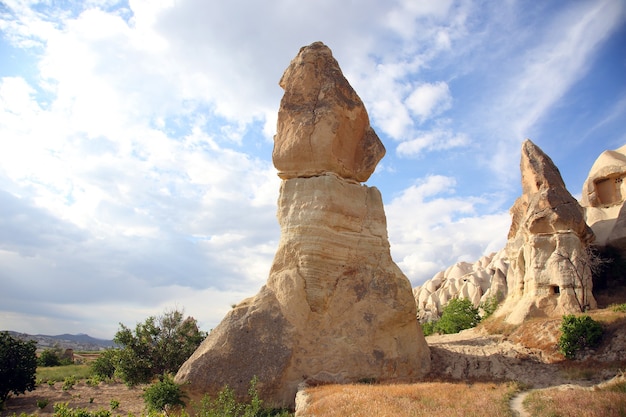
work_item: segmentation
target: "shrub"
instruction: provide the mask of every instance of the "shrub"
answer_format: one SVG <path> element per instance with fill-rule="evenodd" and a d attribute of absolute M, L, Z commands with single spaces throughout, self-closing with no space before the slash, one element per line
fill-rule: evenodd
<path fill-rule="evenodd" d="M 56 351 L 52 349 L 45 349 L 40 355 L 37 360 L 38 366 L 49 367 L 60 366 L 61 362 L 59 357 Z"/>
<path fill-rule="evenodd" d="M 149 411 L 165 412 L 168 416 L 168 410 L 174 407 L 184 407 L 185 403 L 183 400 L 184 395 L 179 385 L 174 382 L 172 377 L 168 374 L 166 374 L 161 379 L 144 390 L 143 399 Z"/>
<path fill-rule="evenodd" d="M 456 298 L 451 300 L 444 308 L 440 319 L 434 326 L 434 331 L 446 334 L 456 333 L 462 330 L 474 327 L 479 323 L 481 319 L 478 310 L 469 299 L 463 298 L 462 299 Z"/>
<path fill-rule="evenodd" d="M 601 339 L 603 331 L 600 324 L 587 315 L 578 316 L 572 315 L 564 315 L 561 325 L 561 335 L 558 341 L 558 346 L 559 350 L 566 358 L 570 359 L 574 358 L 577 352 L 582 349 L 588 347 L 594 347 L 598 345 Z"/>
<path fill-rule="evenodd" d="M 115 371 L 116 367 L 116 363 L 118 359 L 118 354 L 117 350 L 113 349 L 109 349 L 102 352 L 91 364 L 91 369 L 94 375 L 99 378 L 105 380 L 113 378 Z"/>
<path fill-rule="evenodd" d="M 424 336 L 428 336 L 433 334 L 435 333 L 436 321 L 429 321 L 421 324 Z"/>
<path fill-rule="evenodd" d="M 499 306 L 499 302 L 501 297 L 500 293 L 489 297 L 483 302 L 479 305 L 479 309 L 483 312 L 481 320 L 484 320 L 493 314 Z"/>
<path fill-rule="evenodd" d="M 72 389 L 76 383 L 76 378 L 73 376 L 68 376 L 63 380 L 62 390 L 65 391 Z"/>
<path fill-rule="evenodd" d="M 0 332 L 0 410 L 8 396 L 12 393 L 16 395 L 35 389 L 37 360 L 36 355 L 36 343 L 33 341 L 24 341 L 11 337 L 8 332 Z"/>
<path fill-rule="evenodd" d="M 112 399 L 110 402 L 110 407 L 112 411 L 117 409 L 118 407 L 119 409 L 120 402 L 118 400 Z"/>
<path fill-rule="evenodd" d="M 117 352 L 116 372 L 128 386 L 151 381 L 153 376 L 176 372 L 184 362 L 196 349 L 207 335 L 198 329 L 196 320 L 191 317 L 184 318 L 182 311 L 174 310 L 166 312 L 159 318 L 151 316 L 142 323 L 137 324 L 134 332 L 120 323 L 121 329 L 115 334 L 114 341 L 123 348 Z"/>
<path fill-rule="evenodd" d="M 285 417 L 292 415 L 287 410 L 278 410 L 264 409 L 262 405 L 262 400 L 259 398 L 256 386 L 258 381 L 255 376 L 250 382 L 248 393 L 249 398 L 248 402 L 241 402 L 237 401 L 234 391 L 226 385 L 220 392 L 217 397 L 213 399 L 207 395 L 203 398 L 199 406 L 196 406 L 195 415 L 198 417 L 258 417 L 266 416 Z"/>
<path fill-rule="evenodd" d="M 48 405 L 49 401 L 50 400 L 43 398 L 45 399 L 38 399 L 36 402 L 36 404 L 39 409 L 43 409 L 44 408 Z"/>

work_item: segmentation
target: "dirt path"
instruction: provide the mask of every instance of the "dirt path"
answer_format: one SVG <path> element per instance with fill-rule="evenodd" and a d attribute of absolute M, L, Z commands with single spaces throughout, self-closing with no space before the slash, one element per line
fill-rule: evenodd
<path fill-rule="evenodd" d="M 513 412 L 515 416 L 520 417 L 532 417 L 526 410 L 523 405 L 523 401 L 524 401 L 526 397 L 531 391 L 523 391 L 511 398 L 510 403 L 510 407 Z"/>

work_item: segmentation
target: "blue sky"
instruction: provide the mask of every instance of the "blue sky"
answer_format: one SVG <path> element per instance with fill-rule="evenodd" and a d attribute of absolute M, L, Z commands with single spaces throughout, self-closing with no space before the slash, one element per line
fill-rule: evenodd
<path fill-rule="evenodd" d="M 372 124 L 388 151 L 367 184 L 382 190 L 393 258 L 415 286 L 458 261 L 473 261 L 504 246 L 510 220 L 508 210 L 520 193 L 519 154 L 522 141 L 529 137 L 555 160 L 571 193 L 578 198 L 593 160 L 603 151 L 626 144 L 626 2 L 619 0 L 530 2 L 526 1 L 308 1 L 304 0 L 206 2 L 201 0 L 69 1 L 4 0 L 0 8 L 0 329 L 50 334 L 79 332 L 110 339 L 121 322 L 130 325 L 170 308 L 183 308 L 207 330 L 217 325 L 232 304 L 256 293 L 266 280 L 280 235 L 275 215 L 279 181 L 270 159 L 280 97 L 279 78 L 300 47 L 319 40 L 327 44 L 368 110 Z"/>

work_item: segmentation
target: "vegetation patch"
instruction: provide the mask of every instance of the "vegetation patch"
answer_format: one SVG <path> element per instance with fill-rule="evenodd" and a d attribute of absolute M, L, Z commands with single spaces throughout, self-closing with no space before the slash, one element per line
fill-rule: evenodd
<path fill-rule="evenodd" d="M 532 392 L 525 399 L 523 405 L 532 416 L 540 417 L 573 416 L 599 417 L 614 416 L 626 416 L 626 392 L 620 390 L 626 387 L 622 384 L 614 387 L 609 387 L 597 390 L 591 390 L 576 388 L 565 389 L 557 388 L 546 389 Z"/>
<path fill-rule="evenodd" d="M 573 359 L 579 351 L 585 348 L 591 348 L 597 346 L 601 341 L 603 330 L 600 324 L 587 315 L 578 316 L 572 315 L 564 315 L 561 327 L 561 335 L 558 342 L 559 351 L 568 359 Z"/>
<path fill-rule="evenodd" d="M 326 417 L 363 416 L 371 415 L 380 417 L 413 416 L 443 417 L 458 416 L 510 416 L 509 403 L 512 394 L 519 389 L 515 383 L 500 383 L 482 382 L 470 383 L 424 382 L 415 384 L 371 385 L 356 384 L 350 385 L 325 385 L 307 389 L 309 396 L 307 413 Z"/>

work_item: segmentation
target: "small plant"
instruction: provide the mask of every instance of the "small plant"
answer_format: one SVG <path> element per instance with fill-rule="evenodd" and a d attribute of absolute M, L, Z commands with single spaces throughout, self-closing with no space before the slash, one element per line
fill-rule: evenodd
<path fill-rule="evenodd" d="M 50 400 L 43 398 L 45 399 L 38 399 L 36 403 L 38 408 L 41 409 L 43 409 L 48 405 L 49 401 Z"/>
<path fill-rule="evenodd" d="M 113 411 L 119 408 L 120 404 L 121 403 L 117 400 L 113 399 L 110 402 L 110 407 L 112 411 Z"/>
<path fill-rule="evenodd" d="M 180 406 L 184 408 L 185 404 L 183 400 L 184 395 L 180 388 L 180 386 L 174 382 L 172 378 L 168 373 L 160 378 L 160 380 L 146 388 L 143 395 L 144 401 L 149 411 L 165 412 L 166 416 L 171 408 Z"/>
<path fill-rule="evenodd" d="M 493 314 L 499 306 L 499 302 L 501 297 L 500 293 L 489 297 L 483 302 L 479 305 L 479 310 L 482 310 L 482 320 L 484 320 Z"/>
<path fill-rule="evenodd" d="M 562 333 L 558 341 L 558 350 L 568 359 L 572 359 L 576 356 L 577 352 L 584 348 L 597 346 L 601 339 L 603 330 L 600 324 L 587 315 L 578 316 L 572 315 L 565 315 L 562 320 L 561 329 Z"/>
<path fill-rule="evenodd" d="M 54 387 L 55 383 L 55 381 L 53 380 L 49 380 L 51 379 L 47 380 L 47 384 L 51 387 Z"/>
<path fill-rule="evenodd" d="M 94 397 L 90 397 L 89 402 L 91 405 L 94 401 Z"/>
<path fill-rule="evenodd" d="M 617 305 L 611 305 L 610 307 L 613 312 L 626 312 L 626 303 Z"/>
<path fill-rule="evenodd" d="M 64 379 L 62 387 L 63 391 L 66 391 L 72 389 L 76 383 L 76 378 L 73 376 L 68 376 Z"/>

